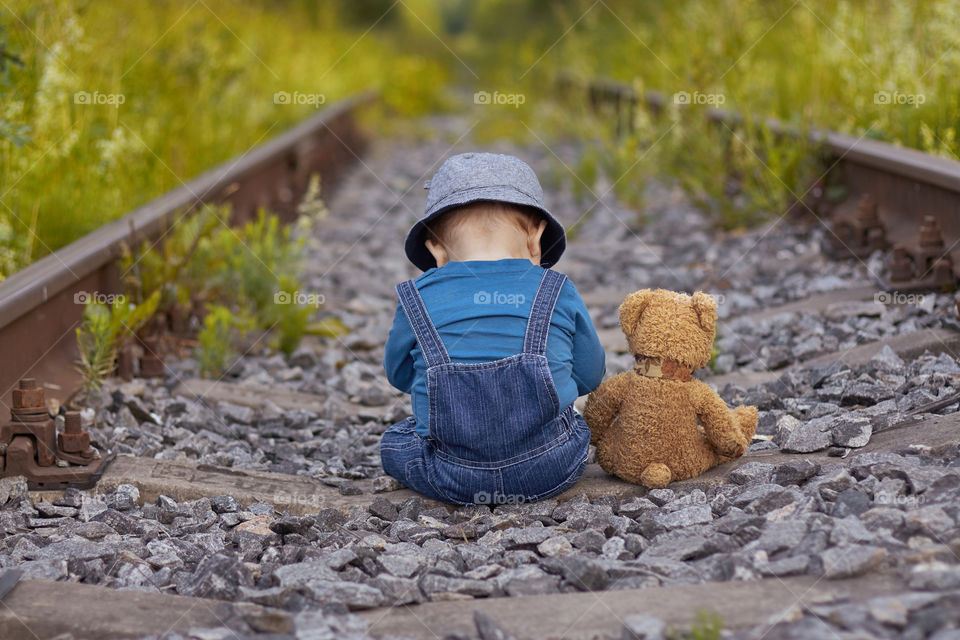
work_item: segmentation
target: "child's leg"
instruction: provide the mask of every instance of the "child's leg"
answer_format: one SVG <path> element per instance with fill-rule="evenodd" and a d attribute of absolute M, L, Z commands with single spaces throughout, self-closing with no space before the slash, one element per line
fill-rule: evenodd
<path fill-rule="evenodd" d="M 442 500 L 428 479 L 424 454 L 425 440 L 416 432 L 415 419 L 411 417 L 393 425 L 384 432 L 380 445 L 381 461 L 385 472 L 396 479 L 405 486 L 432 499 Z"/>

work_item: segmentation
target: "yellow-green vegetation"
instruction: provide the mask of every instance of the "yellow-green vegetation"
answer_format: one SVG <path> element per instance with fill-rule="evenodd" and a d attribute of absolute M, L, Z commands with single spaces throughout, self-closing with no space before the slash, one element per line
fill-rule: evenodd
<path fill-rule="evenodd" d="M 432 4 L 419 0 L 396 3 L 385 0 L 314 2 L 307 0 L 200 1 L 142 0 L 121 3 L 80 0 L 7 0 L 0 11 L 0 279 L 31 261 L 72 241 L 209 168 L 270 138 L 335 100 L 367 88 L 381 88 L 388 106 L 407 115 L 434 110 L 448 72 L 442 44 L 431 35 Z"/>
<path fill-rule="evenodd" d="M 153 315 L 160 299 L 159 291 L 155 293 L 139 304 L 131 303 L 123 296 L 118 296 L 109 304 L 98 302 L 89 302 L 84 309 L 82 324 L 76 331 L 79 355 L 77 366 L 83 380 L 83 387 L 86 391 L 99 389 L 104 379 L 113 373 L 117 352 L 124 341 L 134 335 Z"/>
<path fill-rule="evenodd" d="M 721 616 L 715 612 L 702 610 L 697 612 L 696 617 L 689 630 L 673 632 L 668 636 L 673 640 L 720 640 L 723 629 L 723 620 Z"/>
<path fill-rule="evenodd" d="M 253 328 L 253 321 L 245 312 L 238 313 L 226 306 L 214 304 L 208 307 L 208 312 L 203 321 L 203 327 L 198 336 L 199 345 L 195 353 L 202 374 L 206 377 L 222 376 L 237 355 L 236 348 L 243 336 Z"/>
<path fill-rule="evenodd" d="M 740 0 L 652 2 L 576 0 L 569 2 L 496 0 L 474 4 L 458 48 L 488 90 L 526 92 L 525 109 L 480 109 L 480 115 L 493 123 L 477 129 L 510 132 L 503 120 L 520 117 L 546 141 L 548 131 L 593 142 L 619 194 L 642 207 L 642 195 L 636 191 L 651 175 L 676 180 L 725 226 L 736 227 L 781 214 L 819 172 L 812 149 L 791 139 L 778 139 L 763 124 L 763 118 L 775 117 L 800 132 L 815 126 L 880 139 L 957 159 L 960 98 L 954 83 L 960 69 L 960 49 L 955 46 L 960 26 L 960 5 L 950 0 L 913 3 L 867 0 L 861 2 Z M 574 111 L 558 119 L 546 102 L 552 80 L 562 72 L 585 78 L 604 77 L 666 94 L 667 110 L 659 119 L 641 111 L 635 114 L 636 133 L 617 139 L 608 132 L 598 132 L 585 113 Z M 708 125 L 703 119 L 708 106 L 743 113 L 747 121 L 738 125 Z"/>
<path fill-rule="evenodd" d="M 230 208 L 207 206 L 195 213 L 185 216 L 157 243 L 144 242 L 136 251 L 127 251 L 120 262 L 121 275 L 133 298 L 138 301 L 159 295 L 159 311 L 166 312 L 176 305 L 185 310 L 204 311 L 217 317 L 207 316 L 201 343 L 208 362 L 223 362 L 229 353 L 228 343 L 213 348 L 214 339 L 226 339 L 253 329 L 271 332 L 271 345 L 289 354 L 294 350 L 307 330 L 311 315 L 323 303 L 322 293 L 304 291 L 301 282 L 306 237 L 315 219 L 325 215 L 325 208 L 315 195 L 302 209 L 312 213 L 301 215 L 296 225 L 283 226 L 278 217 L 261 209 L 254 220 L 235 227 L 230 225 Z M 230 316 L 234 321 L 223 322 Z"/>

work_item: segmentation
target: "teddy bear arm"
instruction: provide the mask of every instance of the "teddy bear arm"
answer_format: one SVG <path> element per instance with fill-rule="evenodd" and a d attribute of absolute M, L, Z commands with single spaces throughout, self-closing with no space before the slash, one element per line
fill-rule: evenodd
<path fill-rule="evenodd" d="M 584 418 L 591 431 L 591 443 L 596 444 L 600 439 L 607 428 L 619 412 L 626 393 L 626 378 L 624 374 L 620 374 L 605 381 L 588 396 L 584 412 Z"/>
<path fill-rule="evenodd" d="M 697 415 L 703 427 L 706 439 L 721 456 L 736 457 L 743 454 L 747 443 L 745 438 L 734 422 L 732 413 L 720 396 L 707 385 L 700 381 L 695 381 L 693 397 Z"/>

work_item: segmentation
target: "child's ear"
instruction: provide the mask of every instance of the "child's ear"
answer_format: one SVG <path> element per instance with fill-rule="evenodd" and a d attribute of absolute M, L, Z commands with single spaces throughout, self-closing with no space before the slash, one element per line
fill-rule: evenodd
<path fill-rule="evenodd" d="M 547 225 L 546 220 L 541 220 L 535 229 L 528 233 L 528 251 L 530 254 L 532 262 L 537 265 L 541 264 L 542 254 L 541 239 Z"/>
<path fill-rule="evenodd" d="M 448 254 L 444 246 L 439 242 L 431 238 L 425 239 L 425 244 L 428 250 L 434 258 L 438 267 L 444 266 L 448 261 Z"/>

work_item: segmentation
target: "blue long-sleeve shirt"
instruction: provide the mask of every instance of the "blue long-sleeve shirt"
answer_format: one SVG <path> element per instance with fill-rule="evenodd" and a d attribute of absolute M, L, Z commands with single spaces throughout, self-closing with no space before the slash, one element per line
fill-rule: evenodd
<path fill-rule="evenodd" d="M 522 351 L 527 321 L 543 272 L 542 268 L 525 259 L 506 259 L 490 261 L 449 262 L 442 267 L 430 269 L 414 281 L 452 362 L 460 363 L 484 363 L 511 356 Z M 585 305 L 571 281 L 567 280 L 564 284 L 553 313 L 546 346 L 547 356 L 561 407 L 566 407 L 598 386 L 605 372 L 605 355 Z M 399 302 L 385 348 L 384 367 L 389 382 L 400 390 L 411 394 L 418 433 L 427 435 L 428 406 L 426 380 L 426 363 L 402 307 Z"/>

